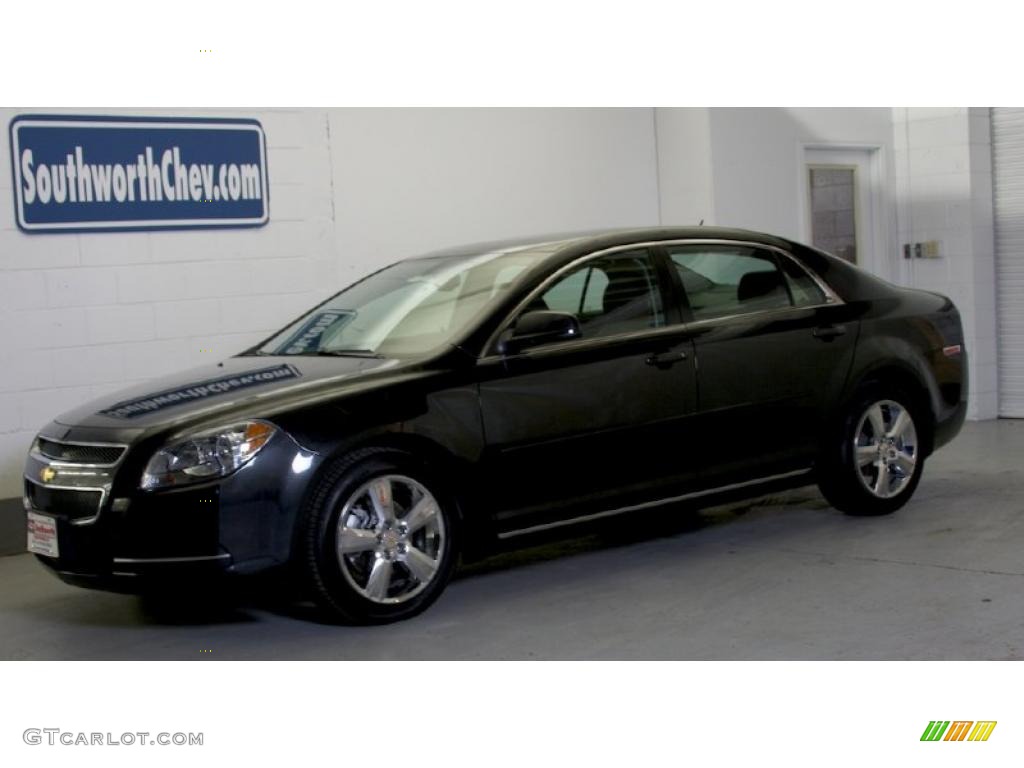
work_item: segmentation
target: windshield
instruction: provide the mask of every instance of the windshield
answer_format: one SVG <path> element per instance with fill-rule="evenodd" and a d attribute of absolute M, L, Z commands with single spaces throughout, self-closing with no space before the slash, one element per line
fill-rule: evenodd
<path fill-rule="evenodd" d="M 470 256 L 426 258 L 396 263 L 347 288 L 284 329 L 257 350 L 261 354 L 286 355 L 376 355 L 390 357 L 416 356 L 438 349 L 464 330 L 489 307 L 505 295 L 516 278 L 540 257 L 536 251 L 514 251 Z"/>

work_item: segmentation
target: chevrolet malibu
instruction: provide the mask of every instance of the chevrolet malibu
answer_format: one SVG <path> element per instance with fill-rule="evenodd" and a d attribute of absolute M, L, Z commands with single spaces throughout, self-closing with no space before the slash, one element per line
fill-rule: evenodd
<path fill-rule="evenodd" d="M 783 239 L 751 232 L 700 227 L 639 229 L 557 236 L 460 248 L 395 263 L 351 285 L 254 347 L 219 363 L 150 382 L 59 416 L 38 434 L 26 462 L 25 487 L 29 548 L 45 566 L 71 584 L 130 591 L 288 566 L 323 609 L 341 622 L 382 623 L 410 617 L 430 605 L 445 587 L 459 558 L 471 559 L 521 537 L 612 516 L 665 514 L 655 508 L 684 500 L 712 501 L 816 482 L 833 506 L 854 516 L 890 514 L 911 499 L 929 455 L 956 435 L 964 421 L 967 380 L 961 321 L 953 302 L 939 294 L 896 287 L 826 253 Z"/>

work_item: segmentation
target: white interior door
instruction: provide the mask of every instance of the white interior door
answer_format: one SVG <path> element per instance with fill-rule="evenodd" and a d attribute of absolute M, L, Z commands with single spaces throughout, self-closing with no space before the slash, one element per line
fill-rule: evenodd
<path fill-rule="evenodd" d="M 876 171 L 877 149 L 804 147 L 800 172 L 803 228 L 803 236 L 806 242 L 887 279 L 893 277 L 884 257 L 884 242 L 879 211 L 879 179 Z"/>

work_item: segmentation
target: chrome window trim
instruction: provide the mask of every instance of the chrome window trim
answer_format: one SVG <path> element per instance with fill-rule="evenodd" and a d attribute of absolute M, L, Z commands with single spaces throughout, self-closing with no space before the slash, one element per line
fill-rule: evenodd
<path fill-rule="evenodd" d="M 679 495 L 606 510 L 599 512 L 503 532 L 498 534 L 499 540 L 581 523 L 663 505 L 729 491 L 760 484 L 807 475 L 813 471 L 813 467 L 806 468 L 779 474 L 761 477 L 746 481 L 724 485 Z"/>
<path fill-rule="evenodd" d="M 590 260 L 621 251 L 691 245 L 720 245 L 756 248 L 771 251 L 790 261 L 810 276 L 826 297 L 825 302 L 816 304 L 765 309 L 679 323 L 671 323 L 661 328 L 598 337 L 594 339 L 583 338 L 544 346 L 534 349 L 545 351 L 564 351 L 568 349 L 584 349 L 618 340 L 625 340 L 663 333 L 673 330 L 677 332 L 711 323 L 754 317 L 765 314 L 808 310 L 846 304 L 823 279 L 783 248 L 774 245 L 750 241 L 715 238 L 651 241 L 645 241 L 609 247 L 580 256 L 559 268 L 545 279 L 513 308 L 490 336 L 483 348 L 484 352 L 478 359 L 478 363 L 489 363 L 497 360 L 520 357 L 523 353 L 508 356 L 500 354 L 496 348 L 497 341 L 519 315 L 524 308 L 562 276 Z M 666 318 L 669 313 L 665 307 Z"/>

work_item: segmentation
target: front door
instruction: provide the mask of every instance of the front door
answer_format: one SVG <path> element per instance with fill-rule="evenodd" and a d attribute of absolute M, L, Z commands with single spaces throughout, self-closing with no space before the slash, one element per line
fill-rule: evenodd
<path fill-rule="evenodd" d="M 487 492 L 500 534 L 575 517 L 583 511 L 606 510 L 667 495 L 695 480 L 696 472 L 685 435 L 686 420 L 696 406 L 692 343 L 664 289 L 664 271 L 646 249 L 631 249 L 593 257 L 543 286 L 521 311 L 544 309 L 576 314 L 582 333 L 579 339 L 534 348 L 513 356 L 484 358 L 480 364 L 480 392 L 486 447 L 484 462 Z"/>

